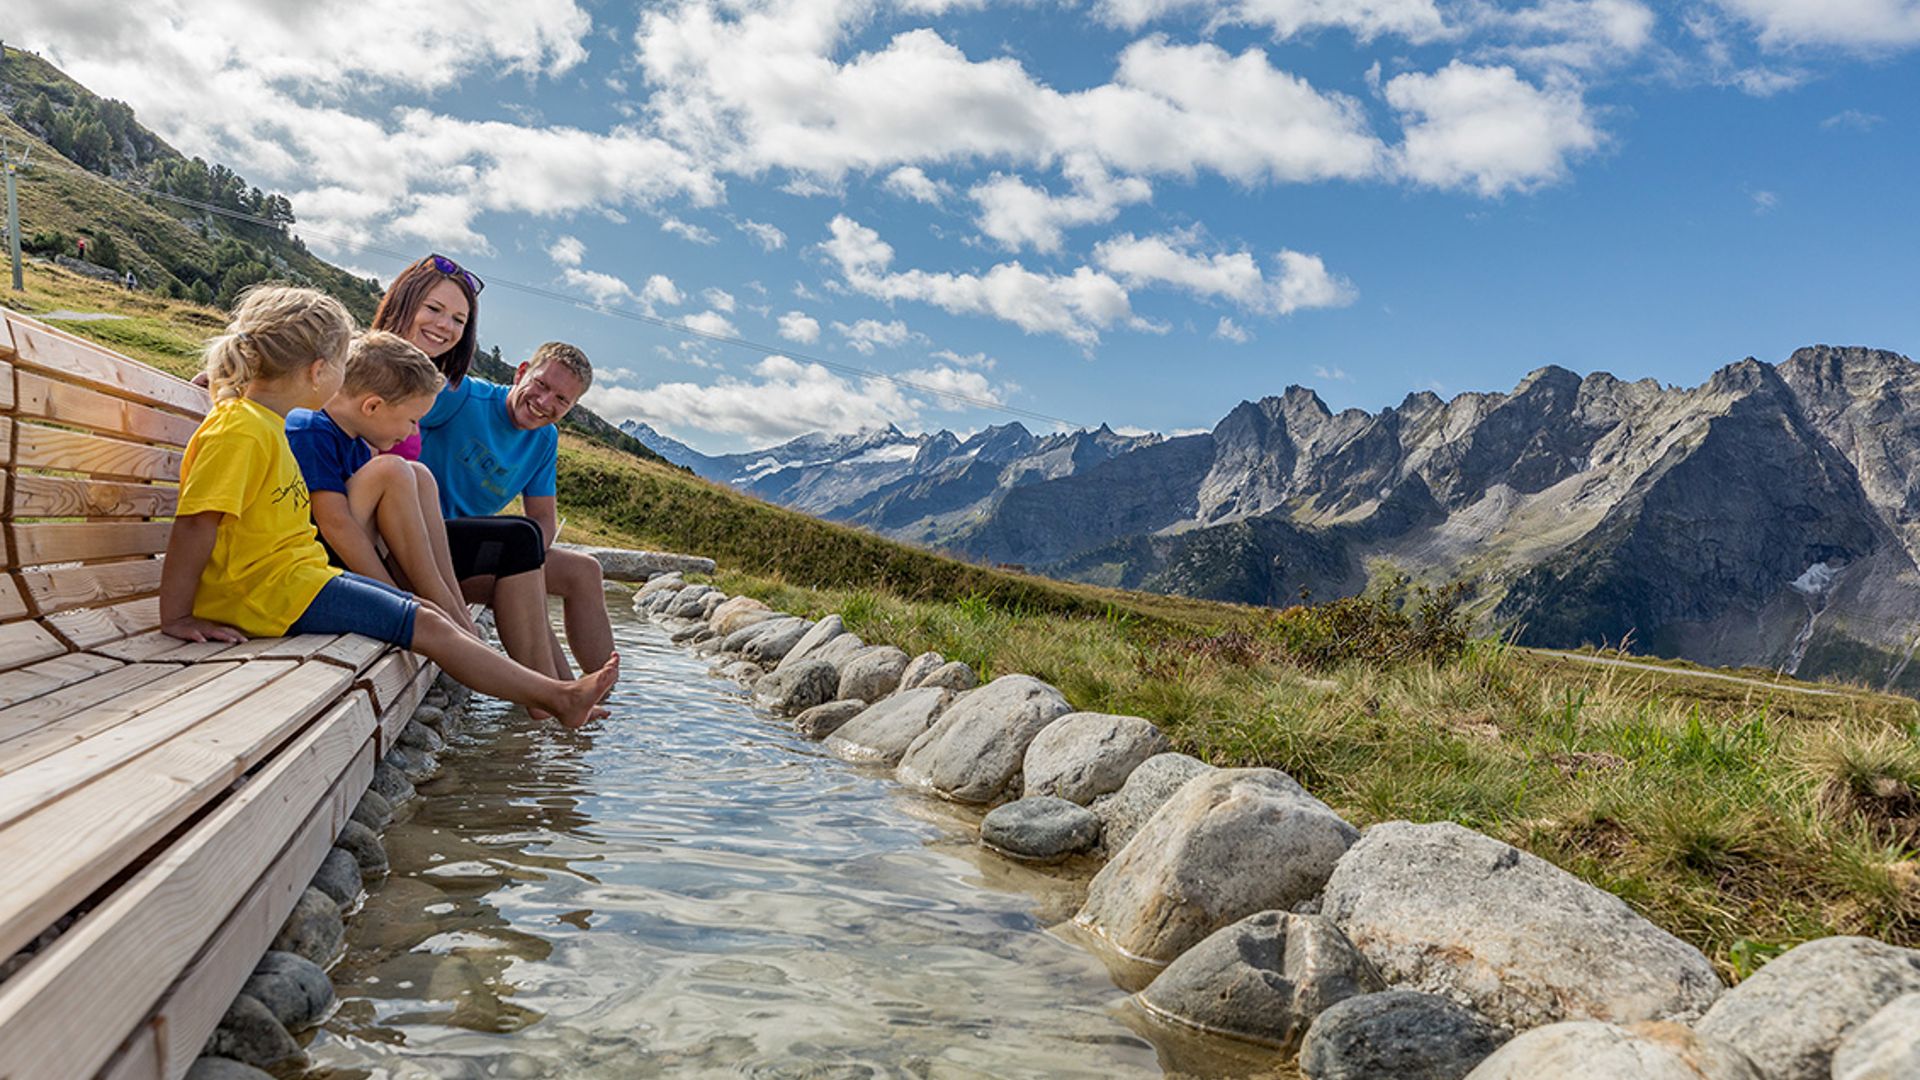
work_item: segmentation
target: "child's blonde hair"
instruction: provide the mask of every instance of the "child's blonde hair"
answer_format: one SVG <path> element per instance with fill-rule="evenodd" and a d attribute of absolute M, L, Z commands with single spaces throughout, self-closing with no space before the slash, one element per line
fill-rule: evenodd
<path fill-rule="evenodd" d="M 243 291 L 232 311 L 227 331 L 207 344 L 204 363 L 209 385 L 215 401 L 242 396 L 251 382 L 283 376 L 321 359 L 338 362 L 344 358 L 354 329 L 352 317 L 338 300 L 317 290 L 281 284 L 262 284 Z"/>
<path fill-rule="evenodd" d="M 374 394 L 391 404 L 438 392 L 446 379 L 423 351 L 397 334 L 385 331 L 373 330 L 356 335 L 350 347 L 342 390 L 350 394 Z"/>

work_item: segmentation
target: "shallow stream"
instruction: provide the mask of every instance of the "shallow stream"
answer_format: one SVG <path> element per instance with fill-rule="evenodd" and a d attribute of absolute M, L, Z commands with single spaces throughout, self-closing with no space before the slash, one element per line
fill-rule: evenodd
<path fill-rule="evenodd" d="M 574 734 L 476 697 L 465 732 L 442 757 L 443 770 L 385 835 L 393 870 L 349 922 L 347 954 L 333 972 L 342 1005 L 309 1046 L 314 1078 L 754 1076 L 785 1077 L 1123 1077 L 1164 1075 L 1275 1075 L 1227 1044 L 1166 1029 L 1136 1014 L 1099 959 L 1048 930 L 1078 908 L 1086 880 L 1070 872 L 1027 869 L 981 851 L 965 811 L 904 791 L 883 772 L 846 765 L 750 707 L 734 684 L 709 677 L 705 660 L 672 646 L 658 629 L 621 612 L 615 622 L 625 672 L 611 721 Z"/>

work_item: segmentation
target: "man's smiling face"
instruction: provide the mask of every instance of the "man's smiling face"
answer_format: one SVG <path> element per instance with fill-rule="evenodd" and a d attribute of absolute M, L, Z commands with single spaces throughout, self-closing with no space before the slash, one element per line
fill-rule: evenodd
<path fill-rule="evenodd" d="M 585 389 L 581 380 L 562 363 L 548 361 L 537 368 L 523 363 L 516 373 L 514 384 L 507 394 L 507 407 L 510 419 L 517 428 L 531 430 L 555 423 L 574 406 Z"/>

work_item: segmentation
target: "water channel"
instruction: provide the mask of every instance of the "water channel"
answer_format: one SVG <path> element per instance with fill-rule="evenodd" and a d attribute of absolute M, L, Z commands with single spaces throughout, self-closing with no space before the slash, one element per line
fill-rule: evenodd
<path fill-rule="evenodd" d="M 443 756 L 443 770 L 385 835 L 393 870 L 350 921 L 346 956 L 333 971 L 342 1004 L 308 1047 L 314 1080 L 517 1077 L 611 1078 L 720 1075 L 780 1077 L 1087 1077 L 1276 1075 L 1269 1058 L 1161 1026 L 1137 1014 L 1097 957 L 1047 929 L 1069 918 L 1084 895 L 1084 875 L 1020 867 L 981 850 L 965 811 L 904 791 L 883 772 L 846 765 L 750 707 L 735 684 L 709 677 L 705 660 L 670 645 L 661 631 L 627 614 L 615 615 L 625 672 L 610 722 L 573 734 L 476 697 L 467 730 Z"/>

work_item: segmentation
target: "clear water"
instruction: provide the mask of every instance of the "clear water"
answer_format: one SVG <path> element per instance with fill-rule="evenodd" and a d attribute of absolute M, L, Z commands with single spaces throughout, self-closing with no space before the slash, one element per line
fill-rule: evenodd
<path fill-rule="evenodd" d="M 1084 894 L 1084 877 L 1019 867 L 981 851 L 965 812 L 905 791 L 880 772 L 849 767 L 750 708 L 734 684 L 709 677 L 705 661 L 670 645 L 658 630 L 629 616 L 615 619 L 625 672 L 612 721 L 575 734 L 476 699 L 468 730 L 443 757 L 444 770 L 386 835 L 393 870 L 349 924 L 348 954 L 333 971 L 342 1005 L 308 1047 L 314 1076 L 411 1078 L 743 1075 L 777 1077 L 1105 1077 L 1275 1074 L 1272 1059 L 1160 1027 L 1138 1015 L 1097 958 L 1047 929 L 1069 918 Z"/>

